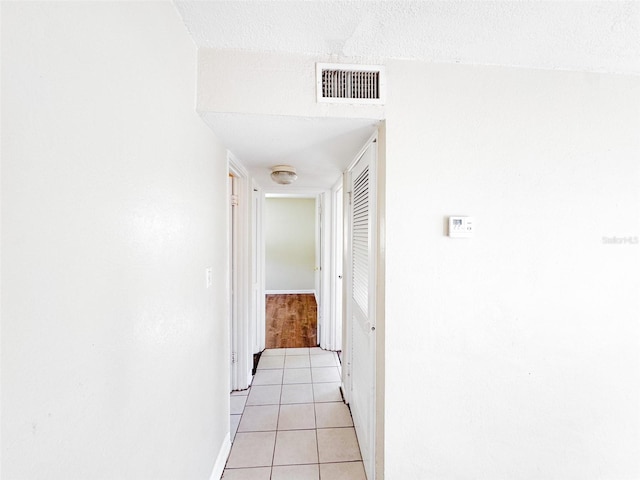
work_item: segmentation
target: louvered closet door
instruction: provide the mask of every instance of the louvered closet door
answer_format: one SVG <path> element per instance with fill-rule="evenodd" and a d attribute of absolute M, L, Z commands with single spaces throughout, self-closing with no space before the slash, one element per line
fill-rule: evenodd
<path fill-rule="evenodd" d="M 351 410 L 368 480 L 374 480 L 375 452 L 375 343 L 376 339 L 375 326 L 375 218 L 375 166 L 376 144 L 372 143 L 351 172 L 350 181 L 351 200 L 349 221 L 350 229 L 350 277 L 347 308 L 350 322 L 349 329 L 351 387 L 349 396 Z"/>

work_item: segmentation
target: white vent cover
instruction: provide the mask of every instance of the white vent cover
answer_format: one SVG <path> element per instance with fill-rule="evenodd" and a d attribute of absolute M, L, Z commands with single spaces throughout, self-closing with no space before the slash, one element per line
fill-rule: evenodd
<path fill-rule="evenodd" d="M 376 65 L 334 64 L 317 63 L 316 66 L 317 102 L 330 103 L 375 104 L 383 104 L 385 83 L 384 72 L 384 67 Z"/>

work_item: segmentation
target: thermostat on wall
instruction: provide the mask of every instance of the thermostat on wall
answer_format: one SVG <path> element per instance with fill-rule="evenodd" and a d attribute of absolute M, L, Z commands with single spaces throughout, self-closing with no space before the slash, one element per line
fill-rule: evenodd
<path fill-rule="evenodd" d="M 473 237 L 474 231 L 474 222 L 473 217 L 463 216 L 453 216 L 449 218 L 449 236 L 459 238 L 469 238 Z"/>

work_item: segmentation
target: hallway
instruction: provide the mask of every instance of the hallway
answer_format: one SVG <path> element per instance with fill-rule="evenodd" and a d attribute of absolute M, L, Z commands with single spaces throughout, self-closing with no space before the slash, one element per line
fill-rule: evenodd
<path fill-rule="evenodd" d="M 314 348 L 267 349 L 263 352 L 250 390 L 231 393 L 231 437 L 233 445 L 222 479 L 228 480 L 366 480 L 360 453 L 349 409 L 343 402 L 340 391 L 340 365 L 336 353 Z"/>

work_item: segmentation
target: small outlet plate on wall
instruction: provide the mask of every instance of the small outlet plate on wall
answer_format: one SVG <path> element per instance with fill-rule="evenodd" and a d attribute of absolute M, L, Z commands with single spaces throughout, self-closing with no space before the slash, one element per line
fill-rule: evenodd
<path fill-rule="evenodd" d="M 473 217 L 463 216 L 450 216 L 449 219 L 449 236 L 455 238 L 470 238 L 474 236 L 474 225 L 475 223 Z"/>

